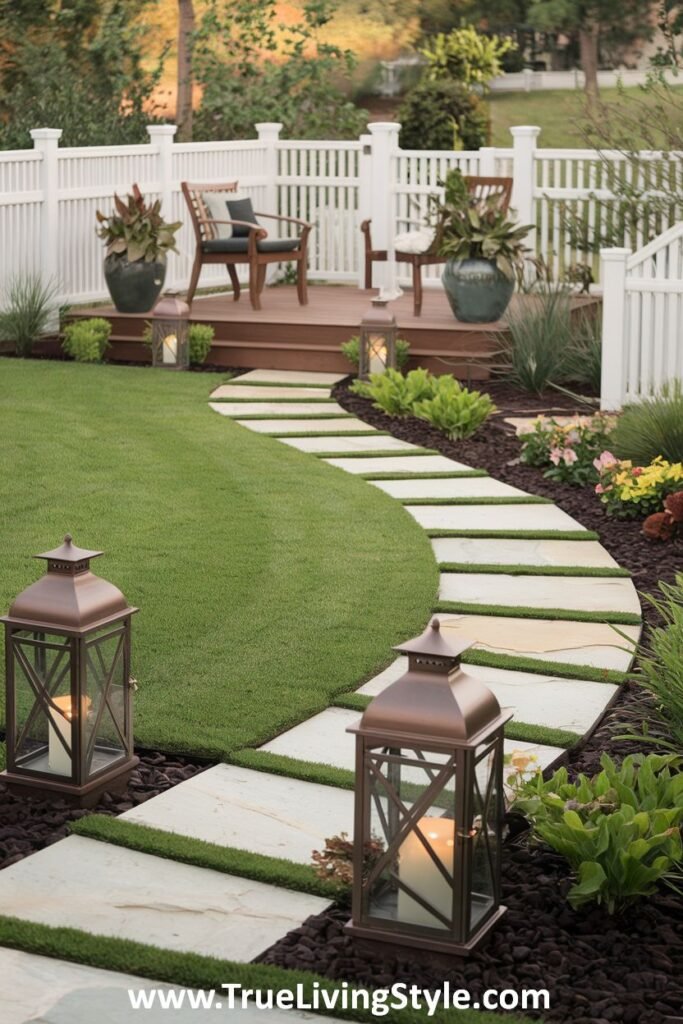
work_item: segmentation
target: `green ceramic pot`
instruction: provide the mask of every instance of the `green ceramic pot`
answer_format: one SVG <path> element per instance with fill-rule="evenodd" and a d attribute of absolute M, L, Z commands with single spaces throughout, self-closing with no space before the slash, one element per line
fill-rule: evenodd
<path fill-rule="evenodd" d="M 104 259 L 104 275 L 111 297 L 118 312 L 125 313 L 143 313 L 150 312 L 156 303 L 164 283 L 166 271 L 166 260 L 164 255 L 154 262 L 146 262 L 142 260 L 131 262 L 125 256 L 113 254 Z"/>
<path fill-rule="evenodd" d="M 478 259 L 468 259 L 464 260 L 448 259 L 442 277 L 443 284 L 452 310 L 458 320 L 469 323 L 490 323 L 500 319 L 508 306 L 514 290 L 514 281 L 506 277 L 493 261 Z"/>

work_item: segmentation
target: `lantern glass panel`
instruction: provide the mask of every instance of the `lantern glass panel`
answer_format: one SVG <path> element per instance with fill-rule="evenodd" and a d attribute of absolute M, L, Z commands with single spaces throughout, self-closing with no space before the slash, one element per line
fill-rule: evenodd
<path fill-rule="evenodd" d="M 376 876 L 367 886 L 367 910 L 370 916 L 433 929 L 446 930 L 451 929 L 456 835 L 455 820 L 455 778 L 453 760 L 447 755 L 412 749 L 374 748 L 367 752 L 369 775 L 370 809 L 370 835 L 381 842 L 381 853 Z"/>
<path fill-rule="evenodd" d="M 490 743 L 482 745 L 477 749 L 474 779 L 472 835 L 472 856 L 471 905 L 470 931 L 476 930 L 496 906 L 496 886 L 498 850 L 498 769 L 496 747 Z"/>
<path fill-rule="evenodd" d="M 387 366 L 388 355 L 387 344 L 387 337 L 382 333 L 375 333 L 371 332 L 368 336 L 368 365 L 370 373 L 385 373 Z"/>
<path fill-rule="evenodd" d="M 126 635 L 125 625 L 121 623 L 115 627 L 108 627 L 89 637 L 84 646 L 85 666 L 84 703 L 86 709 L 84 735 L 84 757 L 86 778 L 108 768 L 126 753 L 127 682 Z"/>
<path fill-rule="evenodd" d="M 12 635 L 12 655 L 14 663 L 15 763 L 21 770 L 38 772 L 72 778 L 72 722 L 70 641 L 61 636 L 21 630 Z"/>

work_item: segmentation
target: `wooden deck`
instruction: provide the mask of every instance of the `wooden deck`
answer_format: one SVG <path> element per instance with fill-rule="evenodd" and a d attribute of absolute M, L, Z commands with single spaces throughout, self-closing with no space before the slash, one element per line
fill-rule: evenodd
<path fill-rule="evenodd" d="M 235 303 L 230 292 L 195 298 L 192 308 L 192 320 L 213 325 L 215 337 L 208 361 L 216 365 L 273 369 L 303 369 L 342 372 L 350 368 L 339 346 L 358 332 L 359 324 L 375 293 L 350 286 L 318 285 L 309 287 L 308 306 L 299 306 L 294 286 L 277 286 L 264 290 L 261 310 L 253 311 L 245 294 Z M 488 324 L 466 324 L 455 320 L 442 289 L 425 289 L 422 317 L 413 317 L 411 291 L 390 304 L 398 324 L 399 332 L 411 345 L 411 366 L 423 366 L 437 372 L 449 372 L 472 379 L 486 379 L 489 374 L 488 366 L 508 329 L 505 321 Z M 109 358 L 115 361 L 149 361 L 149 351 L 140 341 L 149 314 L 133 315 L 120 314 L 111 306 L 74 310 L 74 317 L 102 316 L 112 321 L 113 328 Z M 598 308 L 596 298 L 578 297 L 572 300 L 575 309 Z M 536 301 L 532 296 L 514 295 L 511 310 Z"/>

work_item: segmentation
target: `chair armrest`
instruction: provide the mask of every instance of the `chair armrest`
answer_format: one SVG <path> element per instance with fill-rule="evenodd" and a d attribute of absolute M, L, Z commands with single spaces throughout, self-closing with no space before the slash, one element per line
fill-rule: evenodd
<path fill-rule="evenodd" d="M 307 228 L 311 229 L 314 225 L 313 223 L 297 218 L 280 215 L 269 214 L 255 211 L 255 216 L 284 222 L 299 225 L 302 229 Z"/>
<path fill-rule="evenodd" d="M 198 218 L 199 223 L 203 225 L 224 224 L 235 226 L 248 228 L 250 233 L 257 233 L 259 237 L 267 237 L 268 232 L 261 226 L 252 222 L 246 222 L 238 220 L 219 220 L 208 218 Z"/>

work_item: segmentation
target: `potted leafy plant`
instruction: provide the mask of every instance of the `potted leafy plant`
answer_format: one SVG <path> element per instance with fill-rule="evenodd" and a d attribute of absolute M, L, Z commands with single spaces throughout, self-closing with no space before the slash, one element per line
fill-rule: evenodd
<path fill-rule="evenodd" d="M 499 195 L 493 194 L 485 198 L 471 196 L 463 177 L 456 171 L 448 175 L 444 183 L 444 197 L 432 197 L 431 219 L 436 231 L 432 251 L 447 259 L 442 278 L 447 297 L 456 318 L 464 322 L 492 322 L 500 319 L 508 305 L 514 290 L 516 273 L 522 269 L 527 249 L 524 242 L 532 226 L 521 226 L 508 219 Z"/>
<path fill-rule="evenodd" d="M 161 203 L 158 199 L 148 205 L 138 189 L 124 199 L 114 194 L 114 212 L 108 216 L 97 211 L 96 216 L 99 224 L 98 235 L 106 244 L 104 267 L 105 280 L 117 311 L 124 313 L 144 313 L 152 309 L 163 287 L 166 270 L 166 255 L 169 250 L 176 252 L 175 236 L 182 222 L 167 223 L 160 214 Z"/>

